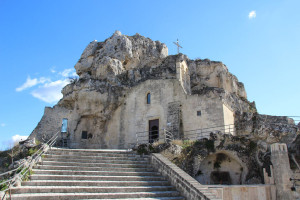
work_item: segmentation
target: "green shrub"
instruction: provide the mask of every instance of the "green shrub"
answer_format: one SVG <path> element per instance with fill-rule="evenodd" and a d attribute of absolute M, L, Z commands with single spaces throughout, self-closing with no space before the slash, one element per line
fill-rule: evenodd
<path fill-rule="evenodd" d="M 31 156 L 39 150 L 35 148 L 30 148 L 28 152 L 28 155 Z"/>
<path fill-rule="evenodd" d="M 36 139 L 35 141 L 36 145 L 40 145 L 42 143 L 40 141 Z"/>
<path fill-rule="evenodd" d="M 0 181 L 0 191 L 2 191 L 8 188 L 7 183 L 1 184 L 3 182 L 7 181 L 7 179 L 4 179 Z"/>
<path fill-rule="evenodd" d="M 250 140 L 249 147 L 250 152 L 254 151 L 256 149 L 257 145 L 255 142 L 251 141 Z"/>
<path fill-rule="evenodd" d="M 215 151 L 214 142 L 213 140 L 209 140 L 205 141 L 205 146 L 208 151 L 214 152 Z"/>
<path fill-rule="evenodd" d="M 189 140 L 184 140 L 182 146 L 183 149 L 185 149 L 192 146 L 194 143 L 193 141 Z"/>
<path fill-rule="evenodd" d="M 148 148 L 146 144 L 141 144 L 143 145 L 139 145 L 137 151 L 137 152 L 139 155 L 146 154 L 146 155 L 149 154 Z"/>

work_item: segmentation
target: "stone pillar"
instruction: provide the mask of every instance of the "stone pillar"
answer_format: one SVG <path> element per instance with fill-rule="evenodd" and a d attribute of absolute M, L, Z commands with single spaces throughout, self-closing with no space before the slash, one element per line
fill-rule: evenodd
<path fill-rule="evenodd" d="M 288 152 L 286 144 L 282 143 L 275 143 L 271 145 L 271 161 L 273 165 L 273 173 L 274 179 L 276 186 L 276 196 L 278 200 L 290 200 L 294 199 L 291 190 L 292 184 L 290 180 L 291 176 L 290 164 L 289 161 Z"/>
<path fill-rule="evenodd" d="M 167 118 L 167 131 L 171 132 L 173 135 L 175 140 L 181 138 L 180 134 L 180 130 L 181 112 L 181 104 L 178 100 L 177 102 L 172 102 L 168 103 Z"/>

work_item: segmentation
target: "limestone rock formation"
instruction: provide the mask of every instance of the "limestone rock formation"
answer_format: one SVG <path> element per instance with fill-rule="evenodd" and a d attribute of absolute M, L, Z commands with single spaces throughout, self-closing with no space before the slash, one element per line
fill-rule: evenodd
<path fill-rule="evenodd" d="M 102 42 L 92 41 L 85 49 L 75 67 L 79 79 L 74 80 L 62 90 L 63 97 L 54 108 L 46 108 L 44 116 L 30 137 L 35 137 L 41 141 L 48 139 L 60 129 L 62 118 L 68 118 L 68 138 L 74 147 L 89 148 L 127 148 L 135 139 L 136 127 L 148 127 L 145 123 L 137 118 L 149 118 L 156 113 L 151 113 L 146 104 L 140 107 L 150 112 L 147 117 L 143 111 L 131 121 L 126 121 L 128 117 L 139 111 L 134 110 L 139 103 L 136 91 L 148 92 L 138 88 L 143 87 L 147 90 L 155 91 L 160 96 L 158 100 L 161 105 L 166 101 L 170 101 L 170 94 L 174 100 L 170 104 L 184 99 L 191 98 L 190 102 L 203 109 L 203 113 L 215 113 L 213 101 L 219 102 L 226 105 L 228 112 L 232 112 L 237 135 L 244 135 L 264 141 L 268 144 L 279 141 L 292 142 L 299 133 L 299 127 L 295 126 L 288 118 L 258 115 L 254 102 L 248 102 L 244 86 L 227 68 L 222 62 L 211 61 L 207 59 L 203 60 L 191 60 L 185 55 L 168 55 L 168 49 L 166 45 L 158 41 L 153 41 L 138 34 L 131 36 L 123 35 L 117 30 L 111 37 Z M 166 124 L 170 124 L 167 117 L 163 116 L 161 120 Z M 212 117 L 208 116 L 207 120 L 216 121 L 218 115 Z M 202 128 L 216 125 L 204 122 Z M 160 111 L 161 107 L 155 109 L 164 115 L 169 111 Z M 87 132 L 87 139 L 82 139 L 83 132 Z M 179 84 L 183 87 L 183 94 L 173 91 L 181 91 Z M 162 99 L 163 87 L 167 93 Z M 191 99 L 198 97 L 204 99 L 200 101 Z M 179 123 L 176 130 L 181 131 Z M 178 104 L 178 109 L 181 109 L 181 104 Z M 133 104 L 125 107 L 128 103 Z"/>
<path fill-rule="evenodd" d="M 146 65 L 150 65 L 152 66 L 160 64 L 163 58 L 168 57 L 168 49 L 165 44 L 163 44 L 158 41 L 155 42 L 148 38 L 146 38 L 137 34 L 131 37 L 123 35 L 117 30 L 113 35 L 104 42 L 100 42 L 94 41 L 89 44 L 86 48 L 82 54 L 80 59 L 75 66 L 78 75 L 82 78 L 104 79 L 108 78 L 112 78 L 121 73 L 127 70 L 144 67 Z"/>

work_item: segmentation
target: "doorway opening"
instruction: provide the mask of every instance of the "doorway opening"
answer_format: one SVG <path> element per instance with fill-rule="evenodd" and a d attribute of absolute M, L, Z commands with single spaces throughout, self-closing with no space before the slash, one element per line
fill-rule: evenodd
<path fill-rule="evenodd" d="M 231 182 L 231 178 L 229 172 L 223 171 L 214 171 L 212 172 L 211 173 L 211 180 L 212 184 L 224 184 L 229 185 L 233 184 Z"/>
<path fill-rule="evenodd" d="M 149 143 L 152 143 L 158 140 L 159 138 L 159 120 L 157 119 L 153 120 L 149 120 Z"/>

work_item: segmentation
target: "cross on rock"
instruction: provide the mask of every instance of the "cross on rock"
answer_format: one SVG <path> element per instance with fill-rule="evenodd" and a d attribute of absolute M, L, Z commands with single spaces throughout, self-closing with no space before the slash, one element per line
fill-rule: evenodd
<path fill-rule="evenodd" d="M 177 38 L 177 42 L 173 42 L 177 47 L 177 52 L 179 55 L 179 48 L 184 48 L 180 46 L 179 41 Z"/>

